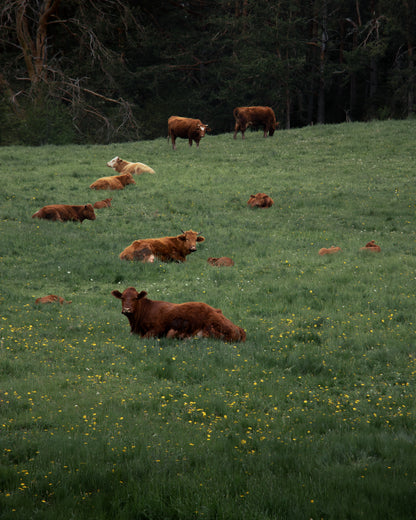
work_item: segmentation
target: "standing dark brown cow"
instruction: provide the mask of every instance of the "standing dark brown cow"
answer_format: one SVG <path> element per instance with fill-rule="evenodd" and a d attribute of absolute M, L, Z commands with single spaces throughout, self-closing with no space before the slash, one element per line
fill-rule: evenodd
<path fill-rule="evenodd" d="M 119 256 L 121 260 L 135 260 L 140 257 L 139 251 L 146 250 L 162 261 L 167 262 L 171 261 L 180 262 L 185 262 L 187 255 L 196 251 L 196 242 L 201 242 L 206 239 L 195 231 L 182 231 L 182 234 L 174 237 L 166 237 L 151 239 L 144 239 L 136 240 L 129 246 L 125 248 Z"/>
<path fill-rule="evenodd" d="M 122 312 L 129 320 L 131 332 L 144 337 L 162 337 L 182 339 L 198 336 L 203 337 L 211 337 L 229 342 L 236 341 L 245 341 L 247 335 L 243 329 L 235 325 L 223 315 L 220 309 L 216 309 L 203 302 L 189 302 L 178 304 L 162 301 L 154 301 L 146 298 L 147 292 L 143 291 L 139 292 L 133 287 L 129 287 L 122 293 L 117 290 L 112 290 L 112 295 L 122 301 Z"/>
<path fill-rule="evenodd" d="M 275 117 L 274 111 L 270 107 L 262 106 L 252 106 L 250 107 L 236 107 L 233 112 L 234 117 L 236 121 L 235 125 L 234 138 L 236 138 L 238 131 L 241 131 L 243 140 L 245 137 L 245 132 L 248 126 L 264 126 L 264 138 L 268 135 L 273 136 L 278 124 Z"/>
<path fill-rule="evenodd" d="M 84 219 L 95 220 L 96 218 L 92 204 L 80 205 L 75 205 L 55 204 L 45 206 L 32 215 L 32 218 L 37 218 L 63 222 L 66 221 L 78 221 L 82 223 Z"/>
<path fill-rule="evenodd" d="M 189 140 L 189 146 L 192 146 L 192 140 L 196 142 L 197 148 L 201 139 L 209 129 L 208 125 L 202 123 L 201 121 L 202 120 L 176 116 L 171 116 L 168 120 L 168 140 L 172 138 L 172 146 L 175 151 L 176 147 L 175 141 L 177 137 L 184 138 Z"/>

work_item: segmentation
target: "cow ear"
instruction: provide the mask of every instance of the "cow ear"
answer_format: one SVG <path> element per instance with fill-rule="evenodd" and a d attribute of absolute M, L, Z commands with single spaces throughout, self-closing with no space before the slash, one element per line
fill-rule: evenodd
<path fill-rule="evenodd" d="M 186 238 L 185 234 L 181 234 L 180 236 L 179 234 L 177 238 L 183 241 L 187 240 L 186 239 Z"/>
<path fill-rule="evenodd" d="M 138 294 L 137 298 L 138 300 L 145 297 L 148 293 L 146 291 L 142 291 Z"/>
<path fill-rule="evenodd" d="M 202 236 L 198 236 L 196 240 L 197 242 L 201 242 L 205 240 L 206 239 Z"/>
<path fill-rule="evenodd" d="M 119 299 L 121 299 L 122 295 L 120 292 L 121 291 L 115 290 L 114 289 L 111 293 L 113 296 Z"/>

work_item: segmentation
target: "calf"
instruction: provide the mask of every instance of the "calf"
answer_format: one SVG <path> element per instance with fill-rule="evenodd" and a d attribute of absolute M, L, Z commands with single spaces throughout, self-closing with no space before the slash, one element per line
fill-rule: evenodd
<path fill-rule="evenodd" d="M 172 146 L 175 151 L 176 147 L 176 138 L 178 137 L 188 139 L 189 143 L 189 146 L 192 146 L 192 141 L 196 141 L 196 145 L 198 148 L 200 140 L 205 136 L 206 131 L 210 131 L 208 125 L 202 123 L 200 119 L 195 119 L 176 116 L 171 116 L 168 120 L 168 140 L 172 138 Z"/>
<path fill-rule="evenodd" d="M 227 257 L 220 257 L 216 258 L 212 257 L 209 257 L 207 261 L 210 265 L 215 266 L 233 266 L 234 262 L 231 258 Z"/>
<path fill-rule="evenodd" d="M 122 312 L 129 320 L 131 332 L 147 338 L 152 337 L 159 338 L 163 337 L 181 339 L 189 338 L 197 336 L 206 338 L 211 337 L 229 342 L 238 341 L 245 341 L 247 335 L 243 329 L 235 325 L 223 315 L 220 309 L 216 309 L 203 302 L 188 302 L 179 304 L 161 301 L 148 300 L 146 291 L 139 292 L 133 287 L 129 287 L 122 293 L 117 290 L 112 290 L 112 295 L 122 301 Z"/>
<path fill-rule="evenodd" d="M 93 206 L 96 209 L 101 209 L 107 207 L 111 207 L 111 202 L 112 198 L 106 198 L 106 199 L 99 201 L 95 202 Z"/>
<path fill-rule="evenodd" d="M 59 302 L 61 305 L 65 303 L 69 304 L 73 302 L 71 301 L 65 301 L 64 298 L 60 297 L 56 295 L 51 294 L 46 296 L 38 298 L 35 301 L 36 304 L 46 304 L 50 303 Z"/>
<path fill-rule="evenodd" d="M 255 195 L 251 195 L 248 201 L 247 200 L 247 205 L 251 206 L 252 207 L 267 208 L 271 207 L 274 203 L 273 199 L 266 194 L 264 193 L 258 193 Z"/>
<path fill-rule="evenodd" d="M 381 250 L 380 246 L 377 245 L 374 240 L 373 240 L 369 242 L 363 247 L 359 249 L 363 251 L 374 252 L 381 252 Z"/>
<path fill-rule="evenodd" d="M 135 163 L 124 160 L 117 156 L 107 163 L 107 166 L 113 168 L 116 172 L 121 173 L 126 173 L 135 174 L 139 175 L 145 172 L 153 174 L 156 172 L 152 168 L 143 163 L 137 162 Z"/>
<path fill-rule="evenodd" d="M 92 204 L 80 205 L 75 205 L 55 204 L 45 206 L 32 215 L 32 218 L 37 218 L 63 222 L 68 221 L 78 221 L 82 223 L 84 219 L 93 220 L 97 219 L 96 218 Z"/>
<path fill-rule="evenodd" d="M 238 131 L 241 131 L 243 140 L 245 137 L 245 131 L 248 126 L 264 126 L 264 137 L 271 136 L 273 135 L 279 123 L 276 123 L 276 120 L 274 112 L 271 107 L 263 106 L 251 106 L 249 107 L 236 107 L 233 112 L 236 123 L 235 124 L 234 139 L 236 138 Z"/>
<path fill-rule="evenodd" d="M 333 254 L 342 251 L 340 247 L 332 246 L 329 248 L 321 248 L 318 253 L 318 254 L 322 256 L 328 254 Z"/>
<path fill-rule="evenodd" d="M 192 230 L 184 231 L 179 235 L 172 237 L 164 237 L 160 238 L 135 240 L 131 245 L 125 248 L 119 256 L 121 260 L 136 260 L 140 251 L 145 250 L 149 251 L 156 257 L 165 262 L 173 261 L 178 262 L 185 262 L 187 255 L 196 251 L 196 242 L 201 242 L 205 240 L 200 234 Z"/>
<path fill-rule="evenodd" d="M 131 174 L 127 172 L 126 174 L 122 174 L 115 176 L 104 177 L 97 180 L 89 186 L 91 189 L 100 190 L 122 190 L 126 186 L 130 184 L 136 184 Z"/>

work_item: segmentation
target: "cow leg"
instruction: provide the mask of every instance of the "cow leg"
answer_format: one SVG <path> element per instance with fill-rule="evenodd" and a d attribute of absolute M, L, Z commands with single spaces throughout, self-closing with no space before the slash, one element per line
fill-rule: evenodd
<path fill-rule="evenodd" d="M 172 144 L 173 150 L 176 150 L 176 139 L 175 135 L 172 134 L 171 139 L 172 137 Z"/>
<path fill-rule="evenodd" d="M 237 123 L 236 122 L 235 127 L 233 138 L 236 139 L 237 134 L 239 130 L 239 124 Z"/>
<path fill-rule="evenodd" d="M 192 146 L 192 138 L 189 138 L 189 146 Z"/>

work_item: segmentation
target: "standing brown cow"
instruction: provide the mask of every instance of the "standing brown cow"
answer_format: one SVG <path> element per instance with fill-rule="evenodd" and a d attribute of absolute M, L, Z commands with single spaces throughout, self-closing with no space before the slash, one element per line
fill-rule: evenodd
<path fill-rule="evenodd" d="M 45 206 L 32 215 L 32 218 L 37 218 L 63 222 L 68 221 L 78 221 L 82 223 L 84 219 L 95 220 L 96 218 L 92 204 L 80 205 L 75 205 L 55 204 Z"/>
<path fill-rule="evenodd" d="M 189 139 L 189 146 L 192 146 L 192 140 L 196 142 L 197 148 L 201 139 L 209 129 L 208 125 L 202 123 L 201 121 L 202 120 L 176 116 L 171 116 L 168 120 L 168 140 L 172 138 L 172 146 L 175 151 L 176 147 L 175 141 L 177 137 Z"/>
<path fill-rule="evenodd" d="M 144 337 L 162 337 L 182 339 L 198 336 L 203 337 L 211 337 L 225 341 L 245 341 L 247 335 L 243 329 L 235 325 L 223 315 L 220 309 L 216 309 L 203 302 L 189 302 L 178 304 L 162 301 L 156 301 L 146 298 L 147 292 L 143 291 L 139 292 L 133 287 L 129 287 L 122 293 L 117 290 L 112 290 L 112 295 L 122 301 L 122 312 L 129 320 L 131 332 Z"/>
<path fill-rule="evenodd" d="M 146 250 L 162 261 L 167 262 L 171 261 L 180 262 L 185 262 L 188 254 L 196 251 L 196 242 L 201 242 L 206 239 L 195 231 L 188 230 L 177 236 L 173 237 L 165 237 L 153 239 L 146 239 L 136 240 L 129 246 L 125 248 L 119 256 L 121 260 L 135 260 L 139 258 L 141 250 Z"/>
<path fill-rule="evenodd" d="M 241 131 L 243 140 L 245 137 L 245 131 L 248 126 L 264 126 L 264 137 L 267 137 L 267 133 L 271 136 L 273 136 L 277 126 L 275 115 L 271 107 L 263 106 L 252 106 L 250 107 L 236 107 L 233 112 L 234 117 L 236 121 L 235 125 L 234 138 L 235 139 L 239 130 Z"/>

